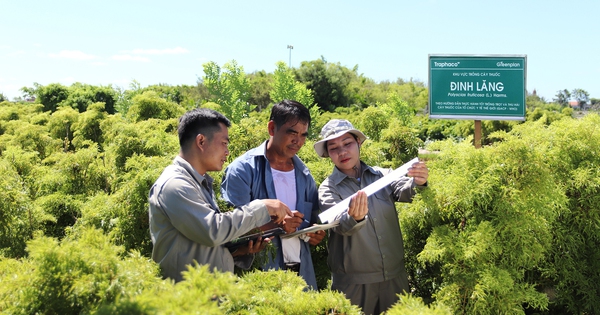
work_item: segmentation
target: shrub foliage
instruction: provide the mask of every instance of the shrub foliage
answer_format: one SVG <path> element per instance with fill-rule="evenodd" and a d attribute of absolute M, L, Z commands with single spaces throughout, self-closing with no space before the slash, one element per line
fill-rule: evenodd
<path fill-rule="evenodd" d="M 340 294 L 328 290 L 330 275 L 326 265 L 326 241 L 312 249 L 320 292 L 305 291 L 302 279 L 290 273 L 250 271 L 239 276 L 210 272 L 203 266 L 191 266 L 183 282 L 177 284 L 160 279 L 157 265 L 150 260 L 151 244 L 148 229 L 147 197 L 150 186 L 178 152 L 177 117 L 186 109 L 173 94 L 139 90 L 114 105 L 113 95 L 104 88 L 85 87 L 86 93 L 70 94 L 69 88 L 54 85 L 36 87 L 42 104 L 0 102 L 0 269 L 0 312 L 11 314 L 53 313 L 68 314 L 132 314 L 185 313 L 280 314 L 359 314 L 359 310 Z M 529 112 L 527 123 L 484 123 L 486 134 L 483 149 L 472 148 L 472 122 L 432 121 L 413 113 L 420 111 L 422 94 L 416 91 L 409 102 L 400 98 L 397 90 L 375 106 L 338 108 L 333 112 L 320 112 L 312 106 L 313 130 L 299 154 L 319 184 L 332 171 L 333 163 L 318 157 L 312 148 L 321 127 L 331 118 L 348 119 L 370 137 L 361 148 L 362 159 L 368 164 L 395 168 L 417 155 L 422 146 L 437 153 L 427 156 L 430 171 L 429 188 L 418 194 L 412 204 L 397 204 L 405 244 L 411 294 L 402 297 L 388 314 L 497 314 L 592 314 L 600 312 L 600 189 L 600 117 L 592 113 L 581 119 L 571 119 L 569 110 L 559 112 L 539 107 Z M 244 107 L 230 129 L 232 159 L 267 139 L 268 108 L 260 112 L 251 111 Z M 288 69 L 282 69 L 287 85 L 307 92 L 291 80 Z M 231 102 L 207 106 L 247 106 L 231 98 Z M 217 189 L 223 173 L 213 173 Z M 113 113 L 112 107 L 128 109 L 126 113 Z"/>

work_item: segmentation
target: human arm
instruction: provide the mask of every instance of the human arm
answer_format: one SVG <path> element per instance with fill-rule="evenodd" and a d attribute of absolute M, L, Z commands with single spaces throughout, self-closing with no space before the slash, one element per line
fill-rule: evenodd
<path fill-rule="evenodd" d="M 184 176 L 174 176 L 157 188 L 152 201 L 159 205 L 172 227 L 189 239 L 197 243 L 210 247 L 219 246 L 240 236 L 257 227 L 270 221 L 270 214 L 264 202 L 256 201 L 222 214 L 216 207 L 216 203 L 212 198 L 212 193 L 205 187 L 211 187 L 206 183 L 199 185 L 194 179 Z"/>
<path fill-rule="evenodd" d="M 423 188 L 427 186 L 428 174 L 428 168 L 424 162 L 417 162 L 410 166 L 406 175 L 401 177 L 390 184 L 395 201 L 402 202 L 411 202 L 416 192 L 416 188 Z M 380 169 L 384 175 L 391 170 Z"/>
<path fill-rule="evenodd" d="M 338 187 L 332 183 L 329 179 L 325 179 L 319 188 L 319 203 L 321 211 L 325 211 L 343 200 L 354 193 L 349 187 Z M 340 225 L 331 229 L 335 232 L 342 235 L 351 235 L 363 227 L 366 223 L 365 216 L 361 216 L 365 208 L 353 208 L 353 215 L 360 219 L 358 222 L 348 211 L 344 211 L 335 218 L 335 220 L 339 220 Z M 362 199 L 357 195 L 353 198 L 357 198 L 350 203 L 354 206 L 358 206 L 362 204 L 363 200 L 355 201 L 355 200 Z M 365 198 L 366 203 L 367 198 Z"/>

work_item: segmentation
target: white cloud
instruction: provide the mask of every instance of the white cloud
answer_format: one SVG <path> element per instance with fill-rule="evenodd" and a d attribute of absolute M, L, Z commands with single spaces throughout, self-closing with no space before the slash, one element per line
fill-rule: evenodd
<path fill-rule="evenodd" d="M 129 61 L 146 62 L 150 62 L 150 59 L 146 57 L 138 56 L 134 56 L 127 54 L 123 54 L 125 55 L 114 55 L 113 54 L 112 59 L 116 60 L 125 61 Z"/>
<path fill-rule="evenodd" d="M 129 52 L 133 54 L 146 55 L 164 55 L 183 54 L 188 53 L 190 52 L 186 49 L 178 46 L 179 47 L 164 49 L 135 49 Z"/>
<path fill-rule="evenodd" d="M 75 59 L 76 60 L 89 60 L 97 58 L 96 56 L 84 53 L 80 51 L 74 50 L 62 50 L 60 53 L 56 54 L 49 54 L 50 57 L 55 58 Z"/>
<path fill-rule="evenodd" d="M 108 64 L 106 62 L 102 62 L 96 61 L 98 62 L 92 62 L 91 65 L 96 66 L 103 66 Z"/>

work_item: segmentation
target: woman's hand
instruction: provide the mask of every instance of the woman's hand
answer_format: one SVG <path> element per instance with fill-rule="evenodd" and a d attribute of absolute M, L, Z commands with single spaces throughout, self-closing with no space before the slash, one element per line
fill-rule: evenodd
<path fill-rule="evenodd" d="M 351 198 L 348 210 L 348 214 L 352 217 L 357 221 L 362 221 L 368 213 L 368 207 L 367 196 L 365 192 L 361 190 L 359 190 L 354 197 Z"/>
<path fill-rule="evenodd" d="M 421 186 L 427 183 L 428 177 L 428 169 L 425 163 L 426 162 L 419 161 L 421 162 L 414 163 L 409 170 L 406 176 L 413 177 L 414 181 L 417 185 Z"/>

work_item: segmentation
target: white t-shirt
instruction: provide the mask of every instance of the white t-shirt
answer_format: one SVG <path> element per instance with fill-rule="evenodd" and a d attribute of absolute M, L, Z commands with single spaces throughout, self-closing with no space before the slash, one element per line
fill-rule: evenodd
<path fill-rule="evenodd" d="M 295 210 L 297 198 L 296 191 L 295 170 L 287 171 L 281 171 L 271 168 L 277 199 L 286 204 L 291 210 Z M 281 239 L 282 243 L 282 248 L 284 260 L 285 263 L 300 263 L 300 256 L 301 245 L 299 237 L 290 237 L 292 238 Z"/>

